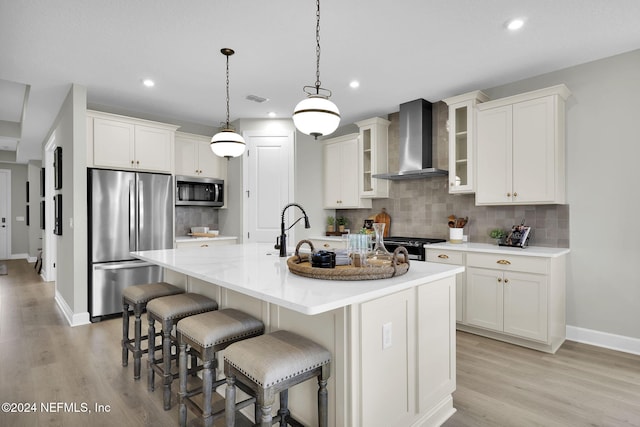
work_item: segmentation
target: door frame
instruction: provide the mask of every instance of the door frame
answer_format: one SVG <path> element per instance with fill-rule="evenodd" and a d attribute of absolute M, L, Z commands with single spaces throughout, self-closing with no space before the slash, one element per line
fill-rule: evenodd
<path fill-rule="evenodd" d="M 6 209 L 7 207 L 6 226 L 7 232 L 6 234 L 7 238 L 5 243 L 6 249 L 7 259 L 11 259 L 12 254 L 11 249 L 11 228 L 12 230 L 11 223 L 12 214 L 11 207 L 11 170 L 9 169 L 0 169 L 0 173 L 6 175 L 7 188 L 6 197 Z"/>
<path fill-rule="evenodd" d="M 54 188 L 54 169 L 53 165 L 54 159 L 54 149 L 57 148 L 55 130 L 47 142 L 44 147 L 45 187 L 45 220 L 44 241 L 43 248 L 44 250 L 42 263 L 43 267 L 41 275 L 46 282 L 54 281 L 55 282 L 57 278 L 55 266 L 57 255 L 57 242 L 56 237 L 53 232 L 54 226 L 54 204 L 53 200 L 55 191 Z"/>
<path fill-rule="evenodd" d="M 249 161 L 247 153 L 252 151 L 255 152 L 255 147 L 252 141 L 253 137 L 279 137 L 286 138 L 288 142 L 288 149 L 287 166 L 291 179 L 289 184 L 287 197 L 289 202 L 294 201 L 295 191 L 295 170 L 294 166 L 295 152 L 295 145 L 294 132 L 289 129 L 271 129 L 263 131 L 243 131 L 243 137 L 245 138 L 247 151 L 243 156 L 242 162 L 243 176 L 243 191 L 242 195 L 243 215 L 243 232 L 242 240 L 247 241 L 252 241 L 246 237 L 249 231 L 249 216 L 258 214 L 249 210 L 247 204 L 247 193 L 249 190 Z M 294 231 L 293 227 L 288 233 L 288 242 L 295 242 Z M 287 214 L 291 216 L 291 209 Z M 277 236 L 274 236 L 274 243 Z M 278 208 L 282 209 L 284 205 Z"/>

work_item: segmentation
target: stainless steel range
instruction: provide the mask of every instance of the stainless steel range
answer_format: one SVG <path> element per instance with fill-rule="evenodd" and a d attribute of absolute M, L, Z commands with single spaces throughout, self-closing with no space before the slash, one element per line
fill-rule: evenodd
<path fill-rule="evenodd" d="M 429 238 L 405 237 L 393 236 L 384 238 L 384 244 L 388 251 L 392 252 L 399 246 L 403 246 L 406 248 L 409 255 L 409 259 L 413 260 L 426 261 L 426 250 L 424 247 L 425 244 L 432 244 L 445 242 L 445 239 Z"/>

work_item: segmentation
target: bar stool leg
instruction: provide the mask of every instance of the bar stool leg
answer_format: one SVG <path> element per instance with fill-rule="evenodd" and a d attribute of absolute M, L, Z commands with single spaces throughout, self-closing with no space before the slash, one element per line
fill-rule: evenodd
<path fill-rule="evenodd" d="M 235 376 L 230 374 L 226 378 L 225 403 L 225 413 L 226 427 L 235 427 L 235 405 L 236 395 Z M 258 406 L 256 401 L 256 417 L 255 421 L 258 422 L 258 412 L 257 410 Z"/>
<path fill-rule="evenodd" d="M 163 325 L 163 344 L 162 348 L 163 360 L 163 392 L 164 410 L 170 410 L 171 394 L 171 383 L 173 379 L 171 372 L 171 328 L 166 325 Z"/>
<path fill-rule="evenodd" d="M 186 364 L 187 360 L 186 349 L 186 344 L 181 341 L 179 344 L 179 381 L 180 385 L 179 402 L 179 422 L 181 427 L 186 427 L 187 415 L 187 410 L 186 405 L 184 401 L 187 391 L 187 368 Z"/>
<path fill-rule="evenodd" d="M 325 365 L 322 367 L 321 374 L 318 378 L 318 413 L 319 427 L 328 427 L 328 396 L 327 385 L 329 374 L 329 367 Z"/>
<path fill-rule="evenodd" d="M 147 369 L 148 383 L 148 391 L 154 392 L 154 389 L 155 372 L 153 368 L 155 354 L 155 324 L 154 326 L 155 321 L 151 318 L 149 318 L 148 334 L 149 338 L 148 342 L 149 346 L 148 355 L 148 365 Z"/>
<path fill-rule="evenodd" d="M 123 327 L 122 332 L 123 330 L 122 341 L 122 366 L 124 367 L 128 366 L 128 351 L 127 344 L 129 340 L 129 311 L 128 313 L 129 304 L 123 303 Z"/>
<path fill-rule="evenodd" d="M 258 392 L 258 401 L 257 403 L 260 407 L 262 412 L 260 422 L 260 427 L 271 427 L 273 422 L 271 412 L 273 404 L 274 398 L 273 394 L 267 391 L 262 392 Z M 269 396 L 266 396 L 268 392 Z"/>
<path fill-rule="evenodd" d="M 279 393 L 280 403 L 280 409 L 278 410 L 278 414 L 280 417 L 280 421 L 279 423 L 280 427 L 286 427 L 287 423 L 286 421 L 289 414 L 288 405 L 288 388 L 287 390 L 283 390 Z"/>
<path fill-rule="evenodd" d="M 134 323 L 134 336 L 135 338 L 133 355 L 134 359 L 134 379 L 136 380 L 140 379 L 142 353 L 141 346 L 142 337 L 141 336 L 141 323 L 142 307 L 137 303 L 134 307 L 134 314 L 135 318 Z M 155 337 L 147 339 L 150 341 L 154 339 Z"/>
<path fill-rule="evenodd" d="M 202 381 L 203 393 L 203 415 L 204 423 L 205 427 L 213 427 L 212 407 L 211 400 L 212 394 L 213 378 L 212 365 L 212 361 L 204 361 L 203 368 L 203 377 Z"/>

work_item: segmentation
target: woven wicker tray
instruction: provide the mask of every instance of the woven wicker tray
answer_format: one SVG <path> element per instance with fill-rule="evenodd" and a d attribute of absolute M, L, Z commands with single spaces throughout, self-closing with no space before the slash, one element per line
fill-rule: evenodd
<path fill-rule="evenodd" d="M 377 266 L 356 267 L 350 266 L 337 266 L 334 268 L 319 268 L 311 266 L 309 254 L 300 254 L 299 250 L 302 244 L 308 244 L 314 253 L 313 244 L 308 240 L 301 240 L 296 247 L 295 254 L 287 259 L 287 264 L 290 271 L 295 274 L 305 277 L 317 279 L 350 281 L 383 279 L 400 276 L 406 273 L 409 268 L 409 259 L 407 249 L 400 246 L 394 251 L 391 265 Z M 399 258 L 398 254 L 404 254 Z M 401 263 L 398 259 L 402 259 Z"/>

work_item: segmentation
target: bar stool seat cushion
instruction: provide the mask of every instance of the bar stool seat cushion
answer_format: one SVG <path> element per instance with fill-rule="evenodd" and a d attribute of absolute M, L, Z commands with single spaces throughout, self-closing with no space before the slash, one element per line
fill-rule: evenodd
<path fill-rule="evenodd" d="M 259 320 L 247 314 L 235 309 L 223 309 L 218 311 L 212 311 L 185 318 L 178 323 L 178 331 L 190 340 L 203 348 L 207 348 L 230 342 L 236 341 L 242 338 L 256 335 L 264 330 L 264 324 Z"/>
<path fill-rule="evenodd" d="M 291 378 L 329 363 L 331 359 L 331 354 L 327 349 L 301 336 L 285 330 L 275 332 L 235 343 L 226 349 L 224 357 L 225 361 L 263 388 L 267 388 Z"/>
<path fill-rule="evenodd" d="M 129 286 L 124 289 L 122 293 L 124 299 L 125 299 L 132 304 L 141 304 L 146 303 L 153 299 L 160 297 L 184 293 L 184 290 L 173 285 L 163 282 L 159 282 L 157 283 L 152 283 L 140 285 Z"/>
<path fill-rule="evenodd" d="M 184 293 L 186 294 L 173 295 L 169 298 L 157 298 L 150 301 L 147 305 L 147 312 L 158 319 L 169 320 L 178 319 L 208 311 L 217 309 L 218 305 L 216 301 L 202 295 L 194 293 Z"/>

